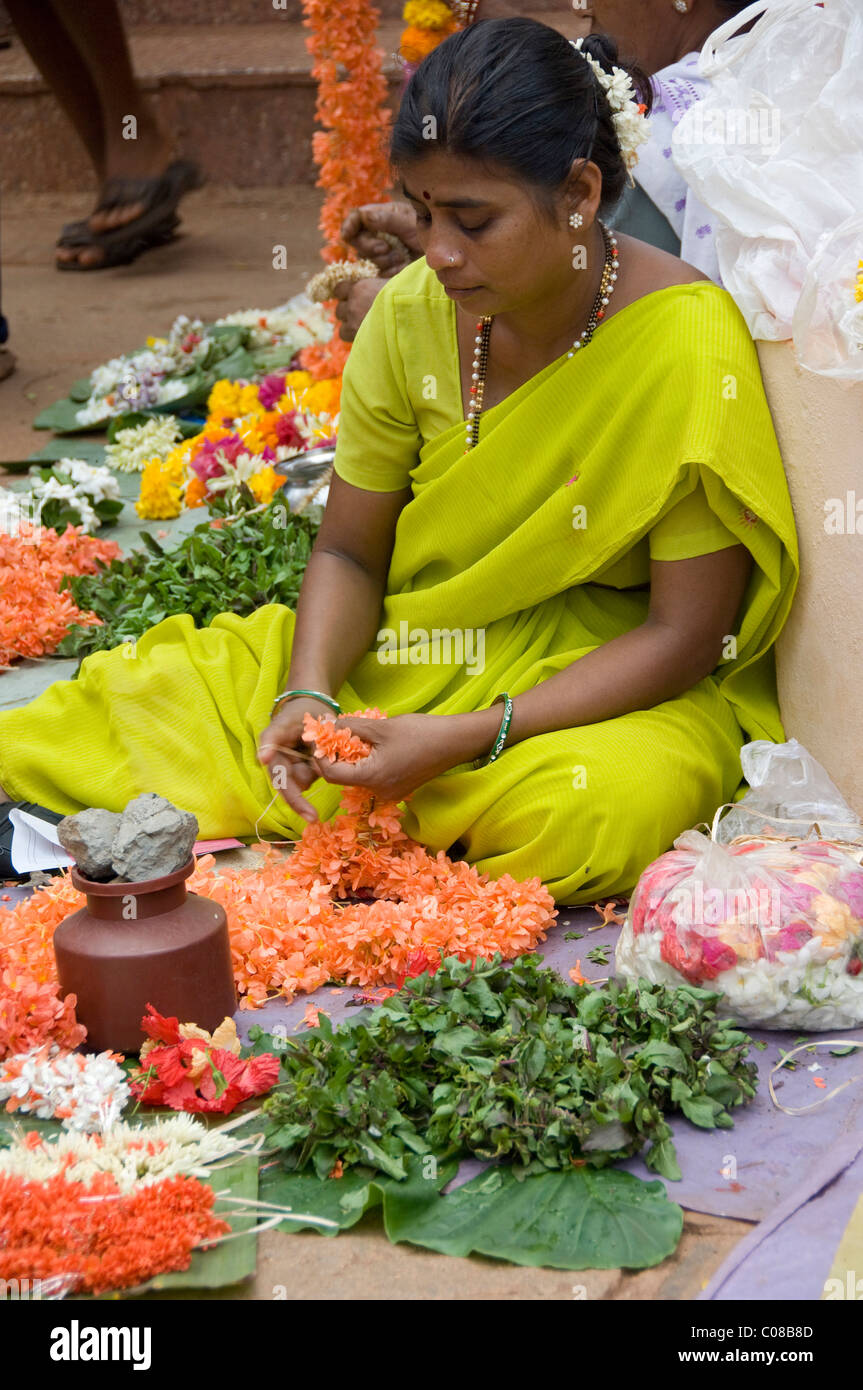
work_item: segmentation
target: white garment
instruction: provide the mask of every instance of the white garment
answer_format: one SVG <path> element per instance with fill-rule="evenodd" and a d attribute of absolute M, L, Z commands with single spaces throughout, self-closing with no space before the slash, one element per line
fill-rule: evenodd
<path fill-rule="evenodd" d="M 699 73 L 699 54 L 694 52 L 658 72 L 651 78 L 654 91 L 650 139 L 640 150 L 634 177 L 666 218 L 681 241 L 681 258 L 721 284 L 715 241 L 716 216 L 693 194 L 672 160 L 672 136 L 674 128 L 688 109 L 703 98 L 710 89 L 710 81 Z"/>

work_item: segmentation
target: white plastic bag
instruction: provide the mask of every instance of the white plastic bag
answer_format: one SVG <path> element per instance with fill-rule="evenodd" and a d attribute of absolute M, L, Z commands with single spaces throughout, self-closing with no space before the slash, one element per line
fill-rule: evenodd
<path fill-rule="evenodd" d="M 863 2 L 854 0 L 760 0 L 712 33 L 700 57 L 700 72 L 711 79 L 711 93 L 683 116 L 671 141 L 675 163 L 698 197 L 718 216 L 717 249 L 721 274 L 756 339 L 780 340 L 792 337 L 802 366 L 845 380 L 863 380 L 863 352 L 857 346 L 855 279 L 860 252 L 849 251 L 838 229 L 852 230 L 863 209 Z M 742 24 L 761 15 L 751 32 L 734 38 Z"/>

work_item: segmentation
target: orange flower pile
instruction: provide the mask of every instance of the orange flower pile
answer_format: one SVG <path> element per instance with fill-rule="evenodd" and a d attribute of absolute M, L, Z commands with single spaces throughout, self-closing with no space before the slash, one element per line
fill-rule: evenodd
<path fill-rule="evenodd" d="M 63 576 L 95 573 L 101 563 L 107 564 L 122 553 L 115 542 L 97 540 L 83 533 L 82 528 L 68 527 L 63 535 L 47 527 L 36 533 L 30 523 L 22 522 L 17 535 L 0 534 L 0 668 L 8 667 L 15 659 L 40 657 L 54 652 L 72 624 L 91 625 L 99 623 L 95 615 L 78 609 L 69 593 L 59 591 Z"/>
<path fill-rule="evenodd" d="M 376 45 L 376 32 L 381 16 L 370 0 L 341 0 L 336 8 L 330 0 L 303 0 L 304 23 L 310 31 L 306 44 L 314 60 L 313 75 L 317 82 L 316 121 L 321 128 L 313 135 L 313 155 L 319 170 L 318 185 L 326 192 L 319 225 L 326 241 L 322 256 L 328 262 L 354 257 L 341 240 L 341 225 L 349 211 L 363 203 L 384 201 L 391 181 L 386 139 L 391 117 L 387 102 L 387 83 L 383 71 L 383 53 Z M 301 365 L 317 379 L 341 375 L 350 348 L 336 332 L 329 344 L 315 344 L 300 353 Z"/>
<path fill-rule="evenodd" d="M 160 1273 L 188 1269 L 193 1251 L 231 1230 L 227 1223 L 213 1215 L 214 1190 L 192 1177 L 178 1176 L 139 1187 L 124 1195 L 110 1175 L 100 1175 L 87 1184 L 57 1176 L 40 1183 L 0 1173 L 0 1279 L 60 1280 L 69 1290 L 97 1294 L 110 1290 L 135 1287 Z"/>
<path fill-rule="evenodd" d="M 443 851 L 433 855 L 402 830 L 399 804 L 381 802 L 362 788 L 345 789 L 339 813 L 329 822 L 308 824 L 296 849 L 287 858 L 266 847 L 259 869 L 217 869 L 212 855 L 200 859 L 188 888 L 223 905 L 227 914 L 235 978 L 244 1008 L 254 1008 L 279 994 L 290 1000 L 299 992 L 311 992 L 329 980 L 364 987 L 393 985 L 413 973 L 418 951 L 434 962 L 443 953 L 468 962 L 497 953 L 508 959 L 535 948 L 556 916 L 553 900 L 538 878 L 520 882 L 506 874 L 493 881 L 463 861 L 451 861 Z M 0 944 L 15 957 L 19 986 L 29 971 L 57 987 L 50 941 L 55 926 L 84 902 L 65 875 L 0 917 Z M 340 734 L 330 720 L 320 720 L 315 734 L 318 753 Z M 24 1050 L 18 1041 L 11 1050 Z"/>
<path fill-rule="evenodd" d="M 75 1048 L 85 1039 L 85 1030 L 75 1019 L 75 995 L 58 998 L 58 982 L 52 940 L 55 927 L 83 904 L 84 898 L 72 886 L 70 878 L 66 875 L 54 881 L 46 892 L 36 893 L 13 910 L 0 913 L 0 1057 L 25 1052 L 46 1042 L 55 1042 L 65 1048 Z"/>

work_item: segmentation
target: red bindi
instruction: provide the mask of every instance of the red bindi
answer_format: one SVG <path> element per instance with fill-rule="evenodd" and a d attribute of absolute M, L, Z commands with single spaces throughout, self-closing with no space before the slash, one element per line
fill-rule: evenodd
<path fill-rule="evenodd" d="M 424 189 L 423 194 L 423 198 L 426 200 L 430 200 L 430 194 L 426 191 Z"/>

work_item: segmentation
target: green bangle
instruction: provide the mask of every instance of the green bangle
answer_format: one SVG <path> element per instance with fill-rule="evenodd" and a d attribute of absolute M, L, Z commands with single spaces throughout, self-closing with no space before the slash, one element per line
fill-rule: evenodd
<path fill-rule="evenodd" d="M 276 698 L 271 709 L 270 718 L 272 719 L 282 703 L 289 699 L 301 696 L 311 697 L 328 705 L 336 715 L 342 715 L 341 705 L 331 697 L 321 692 L 303 689 L 285 690 Z"/>
<path fill-rule="evenodd" d="M 501 692 L 492 702 L 492 706 L 500 701 L 504 702 L 504 712 L 500 728 L 489 755 L 481 766 L 488 766 L 496 760 L 504 750 L 509 732 L 513 713 L 513 698 L 506 692 Z"/>

